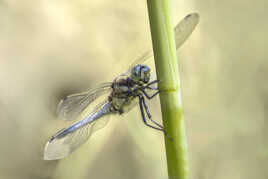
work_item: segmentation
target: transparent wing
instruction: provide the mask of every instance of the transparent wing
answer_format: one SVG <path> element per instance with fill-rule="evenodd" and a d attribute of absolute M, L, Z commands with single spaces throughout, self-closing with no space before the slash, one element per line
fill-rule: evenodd
<path fill-rule="evenodd" d="M 110 110 L 110 102 L 105 101 L 105 102 L 99 105 L 95 110 L 95 111 L 90 114 L 84 118 L 84 119 L 77 122 L 68 127 L 61 130 L 51 137 L 51 138 L 47 143 L 45 147 L 44 154 L 44 159 L 47 160 L 53 160 L 60 159 L 65 157 L 71 153 L 87 141 L 90 136 L 96 131 L 99 129 L 103 128 L 108 122 Z"/>
<path fill-rule="evenodd" d="M 190 13 L 192 14 L 188 14 L 184 19 L 179 22 L 175 28 L 175 33 L 176 49 L 180 49 L 179 48 L 188 38 L 192 33 L 197 25 L 199 21 L 199 17 L 198 13 Z"/>
<path fill-rule="evenodd" d="M 190 14 L 189 14 L 182 20 L 177 24 L 174 30 L 175 30 L 176 49 L 178 50 L 182 44 L 186 41 L 191 34 L 195 28 L 199 21 L 199 15 L 196 13 L 192 13 Z M 133 62 L 129 68 L 129 71 L 134 66 L 137 64 L 143 64 L 153 57 L 153 52 L 154 51 L 150 50 L 146 52 L 141 56 L 140 56 Z"/>
<path fill-rule="evenodd" d="M 57 114 L 65 120 L 71 120 L 76 119 L 81 112 L 91 103 L 99 97 L 111 91 L 111 87 L 112 83 L 102 83 L 95 88 L 88 91 L 71 95 L 68 96 L 61 100 L 58 105 L 57 110 Z"/>

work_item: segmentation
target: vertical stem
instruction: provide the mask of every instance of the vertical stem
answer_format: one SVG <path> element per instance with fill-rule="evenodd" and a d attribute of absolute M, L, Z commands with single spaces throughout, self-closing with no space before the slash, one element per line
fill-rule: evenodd
<path fill-rule="evenodd" d="M 160 97 L 161 107 L 163 122 L 166 132 L 173 139 L 171 140 L 165 136 L 166 152 L 167 158 L 168 174 L 170 179 L 187 179 L 189 174 L 187 151 L 187 146 L 183 116 L 181 105 L 179 75 L 176 51 L 176 47 L 174 37 L 174 29 L 171 20 L 171 7 L 170 0 L 147 0 L 148 9 L 151 29 L 151 33 L 154 53 L 157 76 L 159 81 Z"/>

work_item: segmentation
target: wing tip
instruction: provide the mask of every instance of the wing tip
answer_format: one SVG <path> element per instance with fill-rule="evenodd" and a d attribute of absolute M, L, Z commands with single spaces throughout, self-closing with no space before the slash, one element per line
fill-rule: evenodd
<path fill-rule="evenodd" d="M 68 155 L 69 153 L 69 149 L 65 147 L 67 146 L 57 144 L 57 141 L 52 140 L 50 139 L 46 144 L 44 150 L 43 160 L 57 160 L 62 159 Z"/>
<path fill-rule="evenodd" d="M 44 149 L 44 153 L 43 158 L 45 160 L 53 160 L 49 155 L 49 144 L 51 140 L 51 138 L 46 144 Z"/>
<path fill-rule="evenodd" d="M 196 12 L 192 12 L 194 13 L 191 13 L 186 16 L 185 15 L 185 19 L 192 18 L 198 19 L 196 20 L 199 21 L 200 15 Z"/>

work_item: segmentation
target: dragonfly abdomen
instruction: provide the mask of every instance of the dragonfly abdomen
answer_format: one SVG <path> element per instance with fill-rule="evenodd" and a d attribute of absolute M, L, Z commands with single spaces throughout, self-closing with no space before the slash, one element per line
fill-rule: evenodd
<path fill-rule="evenodd" d="M 55 135 L 51 137 L 50 142 L 56 138 L 58 139 L 62 138 L 71 133 L 72 133 L 82 127 L 92 122 L 97 119 L 98 119 L 106 114 L 110 113 L 111 111 L 111 102 L 106 102 L 100 110 L 90 114 L 84 118 L 84 119 L 77 122 L 73 124 L 67 128 L 65 128 L 56 133 Z"/>

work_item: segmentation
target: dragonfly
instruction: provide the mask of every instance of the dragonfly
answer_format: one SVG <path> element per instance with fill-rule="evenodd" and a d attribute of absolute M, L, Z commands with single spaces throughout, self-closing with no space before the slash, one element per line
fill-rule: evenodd
<path fill-rule="evenodd" d="M 67 96 L 60 101 L 57 108 L 58 115 L 64 120 L 78 120 L 69 126 L 58 131 L 50 138 L 46 144 L 44 151 L 44 160 L 54 160 L 61 159 L 69 155 L 87 141 L 94 132 L 102 128 L 107 124 L 109 116 L 120 115 L 126 113 L 138 105 L 140 110 L 142 120 L 146 126 L 166 133 L 162 125 L 153 120 L 146 101 L 152 99 L 160 92 L 157 86 L 158 80 L 151 80 L 151 69 L 145 62 L 154 55 L 151 49 L 137 58 L 135 60 L 130 66 L 127 71 L 118 76 L 111 82 L 103 83 L 88 91 Z M 199 21 L 199 15 L 196 13 L 191 13 L 182 20 L 179 23 L 175 28 L 175 32 L 176 48 L 178 49 L 192 33 Z"/>

